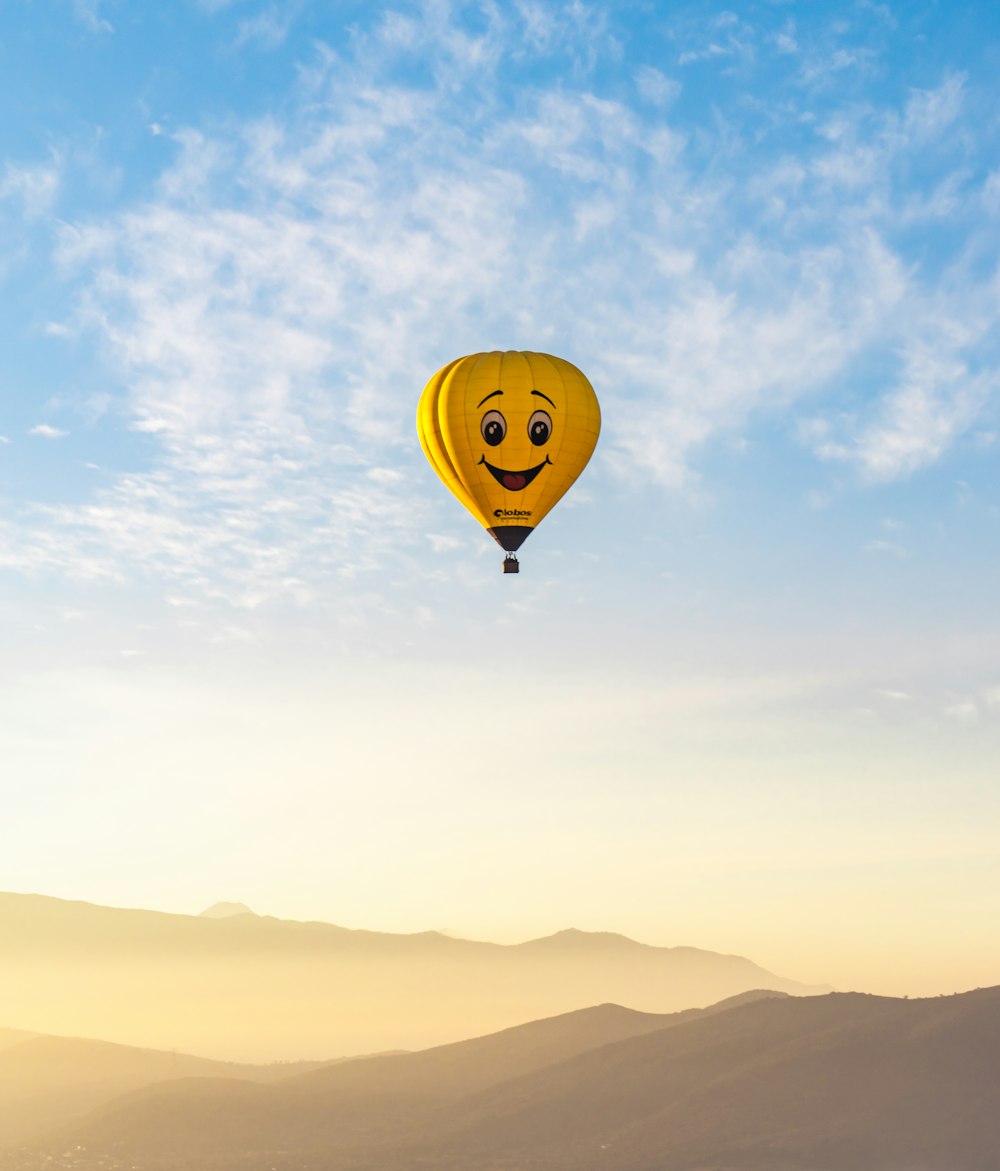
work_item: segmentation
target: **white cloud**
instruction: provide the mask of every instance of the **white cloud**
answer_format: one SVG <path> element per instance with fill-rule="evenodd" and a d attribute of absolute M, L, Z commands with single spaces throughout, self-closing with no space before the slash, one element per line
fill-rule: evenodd
<path fill-rule="evenodd" d="M 894 281 L 872 280 L 881 246 L 864 237 L 849 250 L 805 250 L 798 256 L 785 255 L 749 242 L 724 257 L 714 276 L 689 279 L 659 316 L 629 305 L 614 318 L 625 345 L 606 339 L 610 364 L 626 372 L 628 384 L 648 387 L 644 400 L 631 407 L 622 428 L 617 461 L 669 485 L 685 481 L 691 452 L 716 433 L 738 427 L 753 411 L 779 412 L 804 395 L 817 391 L 872 339 L 900 295 Z M 848 295 L 864 282 L 867 286 L 864 298 Z"/>
<path fill-rule="evenodd" d="M 61 163 L 57 158 L 47 164 L 19 165 L 10 162 L 6 163 L 0 176 L 0 200 L 18 201 L 25 220 L 35 221 L 49 214 L 55 202 L 59 190 L 61 174 Z"/>
<path fill-rule="evenodd" d="M 231 129 L 182 128 L 172 136 L 178 152 L 149 202 L 62 231 L 59 254 L 68 272 L 87 276 L 80 312 L 59 331 L 93 331 L 111 358 L 120 391 L 110 416 L 149 443 L 149 466 L 109 481 L 85 506 L 50 506 L 9 538 L 12 561 L 114 576 L 136 570 L 170 578 L 172 595 L 221 595 L 244 607 L 313 589 L 317 581 L 361 574 L 395 556 L 435 522 L 436 501 L 412 437 L 415 401 L 426 378 L 460 349 L 537 346 L 562 352 L 589 372 L 605 405 L 604 462 L 623 475 L 673 488 L 693 482 L 700 449 L 715 437 L 744 434 L 750 421 L 805 411 L 800 438 L 819 458 L 853 464 L 874 480 L 891 480 L 939 460 L 980 420 L 996 390 L 984 349 L 996 331 L 995 286 L 971 261 L 944 282 L 910 264 L 892 238 L 908 198 L 889 181 L 897 159 L 951 135 L 964 110 L 966 82 L 953 78 L 893 111 L 840 107 L 809 131 L 795 107 L 770 112 L 801 144 L 758 155 L 754 129 L 737 120 L 682 137 L 661 108 L 679 94 L 675 81 L 644 65 L 614 100 L 579 78 L 596 53 L 613 62 L 618 48 L 601 9 L 583 4 L 486 6 L 473 26 L 462 6 L 430 1 L 407 14 L 385 11 L 369 32 L 356 31 L 349 57 L 320 46 L 287 113 Z M 730 14 L 688 38 L 687 52 L 755 59 L 766 39 Z M 505 106 L 496 98 L 505 64 L 531 57 L 572 63 L 557 84 L 524 85 Z M 942 217 L 968 210 L 960 181 L 943 175 L 930 203 Z M 398 65 L 416 60 L 431 80 L 405 85 Z M 875 364 L 881 375 L 855 396 L 856 371 Z"/>
<path fill-rule="evenodd" d="M 283 8 L 272 4 L 253 16 L 239 22 L 235 46 L 240 47 L 252 44 L 266 51 L 271 51 L 281 46 L 287 37 L 298 10 L 299 4 L 286 4 Z"/>
<path fill-rule="evenodd" d="M 659 70 L 651 66 L 643 65 L 635 71 L 636 85 L 640 95 L 644 100 L 659 106 L 668 105 L 678 97 L 682 88 L 681 84 L 674 79 L 668 77 Z"/>
<path fill-rule="evenodd" d="M 616 56 L 619 51 L 618 44 L 608 31 L 608 19 L 603 5 L 584 3 L 580 0 L 558 3 L 543 3 L 538 0 L 515 0 L 514 5 L 519 23 L 509 32 L 514 55 L 520 55 L 519 42 L 523 42 L 531 51 L 544 57 L 556 54 L 569 55 L 578 69 L 589 67 L 601 56 Z"/>
<path fill-rule="evenodd" d="M 755 28 L 731 11 L 724 11 L 715 15 L 703 23 L 686 28 L 682 35 L 690 43 L 690 47 L 682 50 L 678 57 L 678 64 L 684 66 L 699 62 L 722 58 L 736 58 L 750 60 L 755 56 L 758 34 Z"/>
<path fill-rule="evenodd" d="M 48 439 L 59 439 L 67 436 L 68 432 L 59 428 L 43 423 L 34 426 L 28 430 L 28 434 Z"/>
<path fill-rule="evenodd" d="M 258 639 L 256 633 L 248 628 L 232 625 L 228 625 L 217 630 L 212 637 L 211 641 L 218 644 L 235 643 L 247 645 L 253 645 Z"/>
<path fill-rule="evenodd" d="M 965 87 L 965 78 L 961 76 L 948 77 L 938 88 L 930 90 L 913 89 L 905 110 L 902 131 L 906 139 L 922 141 L 939 136 L 951 127 L 960 114 L 964 99 Z"/>
<path fill-rule="evenodd" d="M 971 726 L 980 723 L 984 717 L 1000 716 L 1000 686 L 989 685 L 969 690 L 964 693 L 952 693 L 942 710 L 946 718 L 957 723 Z"/>
<path fill-rule="evenodd" d="M 102 0 L 72 0 L 72 9 L 77 20 L 91 32 L 99 32 L 110 33 L 114 31 L 110 22 L 99 13 L 102 6 Z"/>
<path fill-rule="evenodd" d="M 898 557 L 905 557 L 907 554 L 907 550 L 898 544 L 880 539 L 874 539 L 867 542 L 864 546 L 865 551 L 880 553 L 886 553 Z"/>
<path fill-rule="evenodd" d="M 829 421 L 814 421 L 805 437 L 820 458 L 854 461 L 872 480 L 891 480 L 914 472 L 939 460 L 981 417 L 1000 385 L 998 373 L 989 369 L 973 373 L 961 357 L 964 347 L 974 352 L 977 345 L 989 342 L 985 328 L 970 338 L 970 324 L 935 320 L 920 303 L 906 330 L 925 335 L 908 343 L 903 353 L 901 375 L 881 398 L 877 398 L 868 418 L 852 425 L 853 435 L 838 441 L 832 438 L 836 431 Z M 934 332 L 940 335 L 933 341 L 927 340 Z"/>
<path fill-rule="evenodd" d="M 865 429 L 856 441 L 855 455 L 865 470 L 875 479 L 893 479 L 934 462 L 950 447 L 955 438 L 965 432 L 976 418 L 996 380 L 991 376 L 970 377 L 962 365 L 944 363 L 937 358 L 910 356 L 911 377 L 885 401 L 880 418 Z"/>
<path fill-rule="evenodd" d="M 944 715 L 948 718 L 962 724 L 972 725 L 978 722 L 980 714 L 977 704 L 970 700 L 963 700 L 947 705 L 944 709 Z"/>

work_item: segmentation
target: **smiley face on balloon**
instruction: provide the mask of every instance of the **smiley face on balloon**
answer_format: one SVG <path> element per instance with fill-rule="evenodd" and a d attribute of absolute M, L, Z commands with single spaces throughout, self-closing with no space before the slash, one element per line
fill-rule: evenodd
<path fill-rule="evenodd" d="M 561 358 L 534 352 L 496 351 L 466 356 L 447 365 L 428 382 L 420 401 L 417 418 L 418 432 L 425 453 L 443 482 L 511 556 L 578 477 L 594 450 L 600 430 L 600 409 L 593 388 L 579 369 Z"/>
<path fill-rule="evenodd" d="M 497 467 L 487 461 L 484 454 L 480 461 L 500 484 L 509 491 L 521 491 L 528 486 L 545 466 L 552 463 L 547 452 L 544 460 L 535 466 L 517 471 Z M 485 443 L 492 447 L 500 446 L 506 438 L 507 430 L 506 418 L 500 409 L 505 403 L 497 403 L 482 416 L 480 428 Z M 530 442 L 537 447 L 547 445 L 553 433 L 553 422 L 551 414 L 542 408 L 533 411 L 527 423 L 527 432 Z M 557 405 L 547 394 L 534 388 L 529 394 L 543 398 L 554 411 Z M 492 399 L 507 393 L 499 388 L 485 397 L 478 405 L 479 410 Z"/>

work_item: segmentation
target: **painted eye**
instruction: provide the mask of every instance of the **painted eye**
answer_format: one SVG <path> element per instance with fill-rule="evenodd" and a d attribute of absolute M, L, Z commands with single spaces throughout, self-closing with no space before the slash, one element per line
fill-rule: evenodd
<path fill-rule="evenodd" d="M 550 437 L 552 429 L 552 421 L 550 416 L 545 410 L 537 410 L 531 416 L 528 423 L 528 433 L 531 443 L 536 446 L 544 445 Z"/>
<path fill-rule="evenodd" d="M 502 414 L 496 410 L 490 410 L 483 417 L 481 424 L 481 434 L 488 445 L 493 446 L 499 445 L 505 437 L 506 431 L 506 422 Z"/>

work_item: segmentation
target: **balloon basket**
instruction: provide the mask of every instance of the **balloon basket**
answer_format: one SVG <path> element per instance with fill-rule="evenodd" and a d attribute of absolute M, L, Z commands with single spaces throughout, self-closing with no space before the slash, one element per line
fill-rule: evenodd
<path fill-rule="evenodd" d="M 503 574 L 519 573 L 519 563 L 517 557 L 512 553 L 508 553 L 505 557 L 503 564 Z"/>

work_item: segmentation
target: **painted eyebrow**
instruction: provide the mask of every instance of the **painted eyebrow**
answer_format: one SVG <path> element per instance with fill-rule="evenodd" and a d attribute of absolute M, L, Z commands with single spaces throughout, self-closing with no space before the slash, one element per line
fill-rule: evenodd
<path fill-rule="evenodd" d="M 485 402 L 494 397 L 503 394 L 503 391 L 498 389 L 498 390 L 492 392 L 486 396 L 480 402 L 477 406 L 477 409 L 482 406 Z"/>
<path fill-rule="evenodd" d="M 556 404 L 549 397 L 543 393 L 537 390 L 532 390 L 530 394 L 541 397 L 551 404 L 555 410 Z"/>

